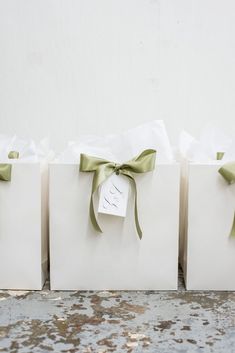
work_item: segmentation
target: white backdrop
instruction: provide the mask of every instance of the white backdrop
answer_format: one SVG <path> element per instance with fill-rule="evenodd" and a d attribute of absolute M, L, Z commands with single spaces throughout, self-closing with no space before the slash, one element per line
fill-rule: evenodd
<path fill-rule="evenodd" d="M 67 139 L 76 139 L 80 134 L 117 132 L 143 122 L 155 119 L 164 119 L 172 141 L 175 143 L 179 132 L 183 127 L 196 136 L 205 122 L 212 121 L 235 134 L 234 118 L 235 114 L 235 5 L 234 0 L 59 0 L 0 0 L 0 133 L 16 133 L 24 137 L 31 137 L 38 139 L 46 135 L 51 137 L 54 146 L 58 149 L 64 148 Z"/>

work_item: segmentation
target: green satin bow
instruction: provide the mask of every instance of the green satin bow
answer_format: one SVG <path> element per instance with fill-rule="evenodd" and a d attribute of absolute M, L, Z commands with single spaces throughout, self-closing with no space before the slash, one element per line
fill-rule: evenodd
<path fill-rule="evenodd" d="M 134 209 L 136 229 L 140 239 L 142 238 L 142 231 L 139 222 L 138 218 L 137 203 L 137 192 L 136 183 L 134 177 L 132 173 L 143 173 L 151 171 L 155 168 L 156 151 L 151 149 L 145 150 L 139 155 L 127 162 L 122 164 L 119 164 L 95 157 L 84 154 L 81 154 L 80 161 L 80 172 L 94 172 L 90 202 L 90 218 L 92 223 L 94 227 L 97 231 L 102 232 L 102 231 L 97 221 L 96 216 L 94 211 L 93 198 L 94 193 L 98 190 L 99 186 L 110 176 L 114 173 L 124 175 L 129 178 L 132 182 L 134 188 L 135 198 L 135 204 Z"/>
<path fill-rule="evenodd" d="M 11 175 L 12 165 L 7 163 L 4 163 L 0 164 L 0 180 L 3 181 L 11 181 Z M 19 158 L 19 152 L 15 151 L 10 151 L 8 155 L 8 158 L 11 159 L 15 159 Z"/>
<path fill-rule="evenodd" d="M 218 171 L 229 184 L 233 184 L 235 181 L 235 162 L 227 162 L 229 163 L 225 163 Z M 229 237 L 235 237 L 235 212 L 232 226 Z M 223 154 L 221 158 L 218 159 L 222 159 L 223 158 Z M 217 155 L 218 157 L 218 152 Z"/>

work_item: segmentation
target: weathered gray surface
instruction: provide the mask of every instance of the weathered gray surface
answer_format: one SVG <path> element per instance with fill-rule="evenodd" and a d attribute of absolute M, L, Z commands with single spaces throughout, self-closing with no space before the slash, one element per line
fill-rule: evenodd
<path fill-rule="evenodd" d="M 0 352 L 20 353 L 27 352 L 70 352 L 94 353 L 116 352 L 162 353 L 185 352 L 211 352 L 226 353 L 235 352 L 235 293 L 195 292 L 186 292 L 181 284 L 179 292 L 51 292 L 46 288 L 41 292 L 24 292 L 0 291 Z"/>

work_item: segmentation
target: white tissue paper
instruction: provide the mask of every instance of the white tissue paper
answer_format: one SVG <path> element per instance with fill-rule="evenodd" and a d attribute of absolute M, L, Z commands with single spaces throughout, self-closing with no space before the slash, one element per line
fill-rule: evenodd
<path fill-rule="evenodd" d="M 229 161 L 235 161 L 235 140 L 225 134 L 218 129 L 212 126 L 207 126 L 202 132 L 199 139 L 196 139 L 185 132 L 181 133 L 179 147 L 182 158 L 181 170 L 180 211 L 180 261 L 184 272 L 186 287 L 190 290 L 235 290 L 235 279 L 233 270 L 235 266 L 235 244 L 234 239 L 228 238 L 232 225 L 235 207 L 235 185 L 229 185 L 218 172 L 219 168 L 225 163 Z M 217 152 L 224 152 L 224 156 L 222 160 L 217 160 Z"/>
<path fill-rule="evenodd" d="M 22 139 L 16 136 L 10 136 L 0 135 L 0 159 L 1 163 L 9 162 L 8 155 L 10 151 L 15 151 L 19 152 L 19 159 L 12 160 L 10 161 L 15 163 L 30 162 L 39 162 L 45 160 L 52 160 L 54 157 L 54 153 L 51 149 L 49 143 L 49 139 L 45 138 L 38 143 L 37 143 L 31 139 Z"/>
<path fill-rule="evenodd" d="M 62 163 L 79 162 L 81 153 L 84 153 L 113 161 L 118 163 L 122 163 L 131 159 L 142 152 L 145 149 L 157 149 L 157 158 L 159 163 L 173 161 L 173 156 L 172 149 L 169 140 L 163 121 L 155 120 L 156 121 L 149 122 L 119 134 L 114 134 L 103 136 L 98 136 L 86 135 L 80 138 L 78 142 L 69 142 L 68 146 L 65 151 L 56 158 L 56 161 Z"/>
<path fill-rule="evenodd" d="M 178 228 L 179 206 L 179 164 L 174 161 L 173 154 L 165 128 L 162 121 L 154 121 L 129 130 L 120 134 L 114 134 L 102 137 L 88 136 L 80 138 L 79 142 L 70 142 L 68 148 L 50 164 L 50 227 L 51 289 L 60 289 L 173 289 L 177 289 L 178 257 Z M 134 209 L 134 197 L 133 190 L 126 177 L 114 175 L 104 182 L 100 192 L 101 197 L 95 194 L 94 206 L 103 234 L 98 233 L 93 227 L 90 221 L 89 206 L 92 183 L 93 173 L 79 172 L 80 153 L 84 153 L 118 163 L 126 162 L 146 149 L 156 149 L 156 167 L 154 171 L 135 175 L 138 194 L 138 208 L 139 218 L 143 232 L 143 237 L 140 241 L 135 228 Z M 115 196 L 108 202 L 113 201 L 122 205 L 117 213 L 120 217 L 114 217 L 107 208 L 107 202 L 103 197 L 107 191 Z M 115 193 L 115 185 L 126 196 L 125 200 L 121 199 L 119 192 Z"/>
<path fill-rule="evenodd" d="M 225 152 L 224 159 L 228 159 L 227 153 L 231 150 L 232 139 L 225 134 L 219 129 L 215 127 L 208 125 L 202 131 L 198 140 L 186 132 L 184 131 L 181 132 L 179 142 L 179 148 L 181 156 L 192 162 L 203 162 L 214 161 L 216 160 L 217 152 Z"/>
<path fill-rule="evenodd" d="M 0 289 L 23 289 L 34 290 L 41 289 L 45 281 L 47 275 L 48 259 L 48 173 L 47 162 L 52 159 L 54 155 L 49 146 L 47 138 L 37 144 L 31 139 L 26 140 L 18 138 L 17 136 L 9 137 L 4 135 L 0 135 L 0 163 L 8 163 L 12 165 L 11 177 L 11 181 L 0 181 Z M 10 151 L 15 151 L 19 152 L 19 159 L 9 159 L 8 155 Z"/>

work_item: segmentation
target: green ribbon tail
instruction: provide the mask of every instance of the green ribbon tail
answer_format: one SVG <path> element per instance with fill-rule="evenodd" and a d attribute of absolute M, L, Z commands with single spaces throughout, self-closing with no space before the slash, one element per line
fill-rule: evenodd
<path fill-rule="evenodd" d="M 232 227 L 229 235 L 230 237 L 235 238 L 235 214 L 234 212 L 234 217 Z"/>
<path fill-rule="evenodd" d="M 96 231 L 100 232 L 101 234 L 102 232 L 102 230 L 99 225 L 97 221 L 94 209 L 93 198 L 93 192 L 90 199 L 90 219 L 92 224 Z"/>
<path fill-rule="evenodd" d="M 137 189 L 136 182 L 133 176 L 130 172 L 126 171 L 124 172 L 123 170 L 122 174 L 129 178 L 131 180 L 134 190 L 134 209 L 135 223 L 137 232 L 140 240 L 142 239 L 142 230 L 139 221 L 138 213 L 137 200 Z"/>
<path fill-rule="evenodd" d="M 136 183 L 134 179 L 134 178 L 132 179 L 133 181 L 135 196 L 135 208 L 134 206 L 135 214 L 135 222 L 138 235 L 140 240 L 142 239 L 142 230 L 139 223 L 138 213 L 137 200 L 137 190 Z"/>
<path fill-rule="evenodd" d="M 227 184 L 233 184 L 235 181 L 235 162 L 228 162 L 224 164 L 218 171 L 223 178 L 229 183 Z M 230 232 L 229 237 L 234 237 L 235 239 L 235 212 L 234 215 L 232 227 Z"/>

